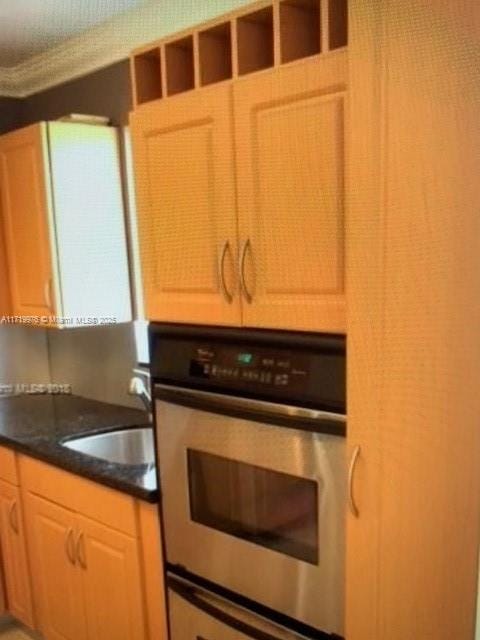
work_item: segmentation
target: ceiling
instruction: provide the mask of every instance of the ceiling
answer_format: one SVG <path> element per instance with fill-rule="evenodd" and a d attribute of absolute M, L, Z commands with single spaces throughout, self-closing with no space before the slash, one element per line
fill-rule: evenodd
<path fill-rule="evenodd" d="M 13 67 L 75 35 L 80 33 L 123 12 L 146 3 L 148 0 L 0 0 L 0 67 L 8 68 Z"/>

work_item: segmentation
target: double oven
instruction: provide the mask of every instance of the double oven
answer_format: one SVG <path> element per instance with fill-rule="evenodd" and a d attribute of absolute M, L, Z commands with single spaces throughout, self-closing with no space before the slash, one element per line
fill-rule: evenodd
<path fill-rule="evenodd" d="M 170 640 L 289 640 L 342 637 L 344 608 L 345 501 L 346 497 L 345 337 L 279 332 L 153 324 L 150 331 L 157 448 L 168 593 Z"/>

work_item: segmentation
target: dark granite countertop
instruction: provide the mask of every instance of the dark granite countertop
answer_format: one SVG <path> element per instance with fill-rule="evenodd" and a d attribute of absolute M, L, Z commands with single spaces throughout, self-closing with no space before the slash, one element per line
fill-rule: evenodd
<path fill-rule="evenodd" d="M 144 425 L 148 422 L 147 414 L 143 411 L 86 399 L 77 396 L 29 395 L 7 397 L 0 397 L 0 445 L 7 447 L 68 471 L 92 480 L 149 502 L 158 502 L 155 465 L 134 466 L 111 463 L 67 449 L 61 443 L 76 436 L 110 431 L 117 428 Z"/>

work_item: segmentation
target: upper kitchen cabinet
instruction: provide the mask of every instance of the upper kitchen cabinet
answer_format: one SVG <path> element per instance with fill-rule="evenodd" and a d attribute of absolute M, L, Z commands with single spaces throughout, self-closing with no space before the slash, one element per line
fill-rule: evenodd
<path fill-rule="evenodd" d="M 11 296 L 11 313 L 20 316 L 40 316 L 48 319 L 49 326 L 82 326 L 90 324 L 130 321 L 131 317 L 130 289 L 117 133 L 115 129 L 105 126 L 60 122 L 49 122 L 36 124 L 0 137 L 0 193 Z"/>
<path fill-rule="evenodd" d="M 10 287 L 9 285 L 7 261 L 2 220 L 3 220 L 1 204 L 1 198 L 0 200 L 0 275 L 1 273 L 0 282 L 0 315 L 5 315 L 11 313 Z"/>
<path fill-rule="evenodd" d="M 139 232 L 146 311 L 147 318 L 162 321 L 221 324 L 240 324 L 240 308 L 234 281 L 234 263 L 237 253 L 231 91 L 230 86 L 223 85 L 187 93 L 148 106 L 131 114 L 131 125 L 134 153 Z"/>
<path fill-rule="evenodd" d="M 345 332 L 345 288 L 344 243 L 345 104 L 347 88 L 347 36 L 345 1 L 278 0 L 247 7 L 164 42 L 152 44 L 132 54 L 134 111 L 131 117 L 134 145 L 142 261 L 147 314 L 150 320 L 231 325 L 340 333 Z"/>
<path fill-rule="evenodd" d="M 347 74 L 346 51 L 339 51 L 326 57 L 252 76 L 234 84 L 234 105 L 236 136 L 239 235 L 241 247 L 239 273 L 243 298 L 243 323 L 248 326 L 334 332 L 345 332 L 344 249 L 345 228 L 344 209 L 344 108 Z"/>

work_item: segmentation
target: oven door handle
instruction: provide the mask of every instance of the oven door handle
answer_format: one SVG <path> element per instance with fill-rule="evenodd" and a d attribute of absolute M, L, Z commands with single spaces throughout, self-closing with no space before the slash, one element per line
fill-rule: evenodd
<path fill-rule="evenodd" d="M 210 617 L 253 640 L 281 640 L 280 636 L 274 635 L 257 627 L 252 624 L 234 616 L 229 612 L 221 607 L 222 600 L 207 592 L 205 592 L 189 582 L 187 583 L 168 574 L 167 579 L 168 587 L 185 601 L 189 602 L 192 606 L 201 611 Z M 291 633 L 291 640 L 301 640 L 307 636 L 301 636 L 288 629 L 282 627 L 282 638 L 285 638 L 285 631 Z M 213 604 L 202 596 L 203 593 L 219 604 Z M 254 617 L 254 614 L 242 610 L 245 617 Z M 274 626 L 273 623 L 269 622 L 262 618 L 265 625 Z"/>
<path fill-rule="evenodd" d="M 154 383 L 154 397 L 171 403 L 213 412 L 232 414 L 244 413 L 248 419 L 253 417 L 259 420 L 278 420 L 286 422 L 291 421 L 296 428 L 301 429 L 308 425 L 308 430 L 342 436 L 346 434 L 346 415 L 338 413 L 288 405 L 249 398 L 233 396 L 159 383 Z"/>

